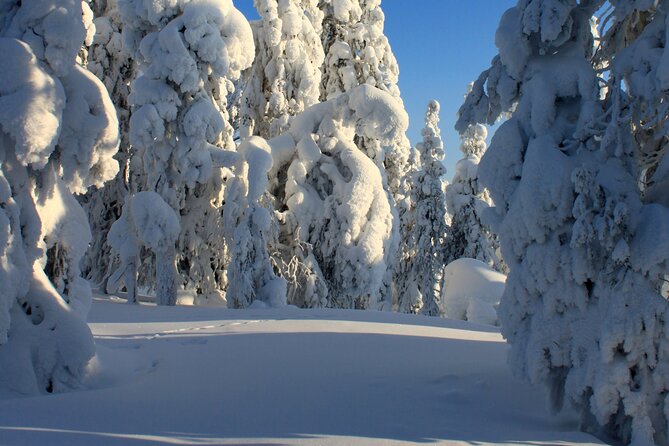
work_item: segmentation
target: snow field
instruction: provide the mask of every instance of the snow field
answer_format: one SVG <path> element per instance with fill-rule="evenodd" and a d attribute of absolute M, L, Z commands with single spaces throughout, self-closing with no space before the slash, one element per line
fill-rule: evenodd
<path fill-rule="evenodd" d="M 193 445 L 238 444 L 388 445 L 417 443 L 452 444 L 487 444 L 578 445 L 601 444 L 587 435 L 576 432 L 572 417 L 553 418 L 544 410 L 542 393 L 513 379 L 505 364 L 507 347 L 495 328 L 456 321 L 380 312 L 333 310 L 300 310 L 289 307 L 278 310 L 230 310 L 222 308 L 127 306 L 122 299 L 95 299 L 89 319 L 98 349 L 86 383 L 92 390 L 27 398 L 5 395 L 0 401 L 0 442 L 4 445 L 143 445 L 170 444 Z"/>

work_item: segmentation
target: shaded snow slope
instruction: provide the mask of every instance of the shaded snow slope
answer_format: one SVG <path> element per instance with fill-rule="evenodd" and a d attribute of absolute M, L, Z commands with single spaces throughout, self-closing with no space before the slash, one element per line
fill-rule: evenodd
<path fill-rule="evenodd" d="M 89 319 L 99 349 L 89 382 L 94 390 L 32 398 L 3 395 L 0 399 L 0 445 L 124 445 L 305 444 L 324 445 L 437 443 L 442 444 L 600 444 L 592 437 L 576 432 L 570 417 L 553 418 L 545 412 L 542 393 L 512 379 L 505 364 L 507 346 L 494 328 L 464 322 L 386 313 L 325 310 L 231 310 L 215 308 L 134 306 L 96 299 Z"/>

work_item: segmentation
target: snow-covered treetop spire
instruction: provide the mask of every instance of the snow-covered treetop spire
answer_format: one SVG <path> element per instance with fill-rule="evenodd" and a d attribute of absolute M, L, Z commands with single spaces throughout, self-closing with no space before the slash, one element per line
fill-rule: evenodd
<path fill-rule="evenodd" d="M 397 84 L 399 75 L 398 64 L 392 52 L 387 38 L 384 34 L 384 26 L 385 16 L 380 6 L 380 0 L 321 0 L 321 7 L 325 14 L 323 25 L 323 44 L 326 54 L 326 59 L 322 85 L 322 98 L 329 98 L 350 90 L 354 86 L 365 83 L 374 86 L 399 98 L 400 94 Z"/>
<path fill-rule="evenodd" d="M 486 140 L 488 134 L 487 129 L 483 124 L 475 124 L 466 129 L 461 136 L 461 142 L 460 149 L 466 157 L 475 157 L 480 159 L 484 153 L 487 147 Z"/>
<path fill-rule="evenodd" d="M 323 48 L 317 31 L 321 28 L 322 13 L 315 8 L 312 0 L 253 0 L 262 19 L 254 24 L 254 32 L 257 54 L 251 74 L 242 98 L 241 113 L 241 136 L 257 134 L 263 137 L 274 137 L 288 129 L 290 118 L 319 101 L 321 74 L 320 68 L 324 58 Z"/>
<path fill-rule="evenodd" d="M 425 166 L 430 165 L 434 162 L 440 162 L 444 157 L 444 147 L 439 126 L 439 120 L 440 104 L 437 100 L 432 100 L 428 103 L 428 107 L 425 116 L 425 125 L 421 132 L 423 139 L 422 143 L 417 144 L 417 148 L 420 153 L 421 163 Z"/>

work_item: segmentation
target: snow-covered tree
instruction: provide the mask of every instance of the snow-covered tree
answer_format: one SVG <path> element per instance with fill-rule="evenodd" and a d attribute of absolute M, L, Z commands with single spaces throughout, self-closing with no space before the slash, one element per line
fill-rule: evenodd
<path fill-rule="evenodd" d="M 252 34 L 248 22 L 229 0 L 214 1 L 197 0 L 166 6 L 143 0 L 121 0 L 119 6 L 125 25 L 124 32 L 126 44 L 132 51 L 141 75 L 133 81 L 129 100 L 133 109 L 130 121 L 130 142 L 138 152 L 142 174 L 140 189 L 157 192 L 181 217 L 176 256 L 172 261 L 177 264 L 185 286 L 196 291 L 201 298 L 220 297 L 225 279 L 226 249 L 222 232 L 222 217 L 220 209 L 223 198 L 224 167 L 232 167 L 237 159 L 227 114 L 227 97 L 233 89 L 233 80 L 239 78 L 241 71 L 251 65 L 254 51 Z M 155 288 L 156 282 L 149 278 L 148 284 Z"/>
<path fill-rule="evenodd" d="M 355 146 L 356 135 L 375 138 L 385 143 L 391 141 L 406 130 L 408 119 L 400 103 L 389 94 L 368 85 L 362 85 L 345 94 L 312 107 L 295 118 L 288 133 L 270 142 L 275 163 L 282 157 L 293 158 L 287 173 L 286 198 L 287 210 L 280 216 L 297 240 L 310 248 L 304 258 L 314 275 L 305 288 L 305 306 L 320 306 L 324 303 L 329 306 L 343 308 L 389 308 L 391 303 L 390 287 L 386 279 L 395 255 L 397 243 L 393 225 L 394 216 L 379 167 Z"/>
<path fill-rule="evenodd" d="M 594 112 L 594 102 L 597 97 L 597 84 L 594 70 L 590 61 L 594 38 L 590 24 L 595 2 L 585 2 L 583 10 L 552 0 L 548 2 L 522 2 L 505 13 L 499 25 L 496 42 L 501 54 L 493 60 L 493 67 L 478 79 L 460 112 L 458 131 L 464 131 L 475 122 L 492 121 L 503 111 L 517 103 L 511 116 L 497 131 L 478 169 L 480 181 L 489 188 L 500 219 L 493 229 L 499 233 L 503 256 L 511 270 L 499 310 L 503 333 L 511 344 L 511 363 L 517 372 L 535 382 L 545 382 L 552 390 L 555 406 L 562 404 L 566 381 L 572 365 L 572 347 L 577 347 L 584 335 L 573 322 L 587 302 L 587 285 L 573 279 L 578 266 L 573 264 L 570 240 L 574 222 L 572 211 L 575 196 L 570 176 L 577 164 L 576 157 L 579 145 L 570 143 Z M 560 7 L 549 21 L 549 4 Z M 488 95 L 483 91 L 484 83 L 488 83 Z"/>
<path fill-rule="evenodd" d="M 399 68 L 384 31 L 385 16 L 380 5 L 382 0 L 322 0 L 319 4 L 324 14 L 322 37 L 325 59 L 322 71 L 321 100 L 329 99 L 350 91 L 357 86 L 365 84 L 373 86 L 392 95 L 401 102 L 398 85 Z M 398 200 L 400 194 L 400 183 L 407 171 L 406 164 L 409 158 L 411 148 L 405 134 L 398 134 L 395 140 L 381 144 L 378 140 L 362 137 L 358 137 L 357 146 L 381 167 L 384 167 L 383 174 L 394 200 Z"/>
<path fill-rule="evenodd" d="M 441 178 L 445 172 L 443 164 L 444 150 L 439 127 L 439 103 L 433 100 L 429 103 L 425 118 L 425 126 L 422 131 L 423 141 L 417 145 L 417 151 L 420 157 L 420 168 L 409 177 L 411 181 L 408 203 L 410 207 L 406 212 L 399 214 L 404 217 L 401 233 L 406 235 L 401 244 L 401 260 L 395 283 L 398 300 L 399 312 L 416 313 L 420 311 L 424 314 L 433 316 L 439 314 L 439 301 L 445 256 L 444 244 L 448 230 L 446 218 L 446 203 L 443 190 L 443 182 Z"/>
<path fill-rule="evenodd" d="M 273 307 L 286 305 L 287 280 L 276 275 L 269 254 L 268 247 L 276 236 L 277 224 L 272 210 L 261 204 L 268 184 L 268 175 L 273 163 L 272 150 L 265 140 L 259 137 L 251 137 L 243 141 L 239 148 L 240 157 L 234 177 L 226 189 L 226 199 L 230 203 L 225 208 L 226 233 L 232 253 L 231 263 L 228 269 L 229 286 L 227 296 L 227 300 L 229 308 L 245 308 L 257 301 Z"/>
<path fill-rule="evenodd" d="M 288 129 L 291 117 L 319 102 L 321 75 L 320 70 L 324 57 L 320 36 L 314 28 L 314 23 L 322 13 L 314 6 L 316 0 L 255 0 L 255 6 L 262 19 L 254 24 L 254 36 L 256 48 L 256 56 L 245 87 L 241 105 L 241 127 L 240 132 L 242 137 L 257 135 L 266 138 L 277 136 Z M 311 19 L 302 3 L 312 6 L 311 11 L 318 16 Z"/>
<path fill-rule="evenodd" d="M 660 190 L 664 188 L 663 181 L 664 172 L 657 172 L 667 148 L 667 130 L 669 125 L 666 101 L 669 81 L 665 72 L 668 61 L 662 50 L 665 27 L 661 22 L 666 6 L 663 1 L 644 1 L 631 4 L 624 2 L 612 2 L 616 7 L 610 9 L 610 14 L 602 19 L 603 24 L 611 24 L 607 28 L 596 58 L 597 65 L 605 69 L 609 69 L 615 75 L 618 82 L 624 82 L 626 87 L 630 89 L 628 97 L 629 103 L 628 108 L 622 107 L 620 113 L 630 115 L 637 153 L 636 160 L 641 190 L 646 194 L 655 195 L 653 189 Z M 618 88 L 613 81 L 614 88 L 612 92 Z"/>
<path fill-rule="evenodd" d="M 668 1 L 655 2 L 638 2 L 633 9 L 625 2 L 613 2 L 612 20 L 616 23 L 603 36 L 603 60 L 596 59 L 597 64 L 609 68 L 602 118 L 591 126 L 597 129 L 598 143 L 585 154 L 587 160 L 571 174 L 577 196 L 573 211 L 576 221 L 571 244 L 583 260 L 577 280 L 588 284 L 588 298 L 595 303 L 587 320 L 601 320 L 599 340 L 589 342 L 590 351 L 597 351 L 602 359 L 601 364 L 576 363 L 574 369 L 579 372 L 567 389 L 571 393 L 591 394 L 590 401 L 594 418 L 588 425 L 601 426 L 628 444 L 666 444 L 669 440 L 669 383 L 665 380 L 669 369 L 669 343 L 665 324 L 669 317 L 669 305 L 661 293 L 669 265 L 666 254 L 668 205 L 666 183 L 666 134 L 669 118 L 666 105 L 668 84 L 666 70 L 669 57 L 666 47 Z M 592 381 L 582 375 L 596 368 L 597 372 Z"/>
<path fill-rule="evenodd" d="M 122 216 L 113 224 L 108 233 L 108 242 L 114 253 L 120 257 L 120 266 L 111 276 L 107 285 L 107 292 L 116 292 L 122 279 L 127 291 L 127 303 L 136 303 L 138 260 L 140 253 L 140 248 L 143 244 L 154 253 L 156 269 L 155 274 L 157 284 L 156 295 L 156 303 L 160 305 L 175 305 L 177 300 L 177 273 L 174 263 L 170 261 L 174 256 L 175 244 L 180 231 L 178 217 L 174 211 L 156 192 L 144 191 L 128 197 L 122 211 Z"/>
<path fill-rule="evenodd" d="M 511 344 L 511 363 L 517 372 L 535 382 L 546 382 L 556 408 L 569 401 L 581 410 L 583 429 L 609 434 L 631 444 L 667 444 L 668 408 L 667 375 L 669 364 L 666 321 L 669 315 L 669 303 L 660 295 L 660 285 L 667 272 L 667 207 L 662 203 L 663 191 L 658 196 L 651 193 L 658 183 L 643 183 L 663 170 L 664 145 L 662 137 L 667 116 L 662 84 L 664 71 L 667 1 L 611 2 L 612 14 L 603 20 L 604 37 L 597 39 L 593 16 L 606 2 L 584 1 L 577 3 L 546 1 L 522 1 L 503 16 L 496 38 L 500 54 L 477 82 L 461 111 L 460 130 L 476 122 L 491 122 L 503 111 L 511 112 L 511 118 L 499 128 L 479 167 L 480 180 L 489 188 L 499 216 L 494 229 L 499 232 L 502 251 L 510 273 L 499 310 L 504 334 Z M 602 42 L 595 53 L 593 42 Z M 597 78 L 595 69 L 607 74 Z"/>
<path fill-rule="evenodd" d="M 380 5 L 381 0 L 321 0 L 319 4 L 324 14 L 322 40 L 326 58 L 322 69 L 321 100 L 330 99 L 347 92 L 360 85 L 370 85 L 388 93 L 402 103 L 398 86 L 399 67 L 384 33 L 384 25 L 385 17 Z M 389 197 L 394 218 L 393 229 L 395 235 L 391 238 L 398 243 L 407 244 L 411 235 L 401 231 L 408 226 L 403 221 L 405 217 L 398 212 L 412 205 L 408 200 L 410 182 L 408 178 L 416 167 L 411 161 L 418 161 L 404 132 L 396 134 L 392 140 L 381 141 L 361 135 L 359 131 L 355 141 L 358 148 L 375 162 L 381 171 L 384 188 Z M 385 280 L 390 288 L 395 283 L 402 280 L 397 276 L 402 268 L 400 256 L 396 256 Z M 400 245 L 396 245 L 392 251 L 398 250 Z M 357 124 L 364 126 L 363 121 Z"/>
<path fill-rule="evenodd" d="M 446 187 L 446 204 L 451 217 L 451 221 L 448 237 L 446 241 L 446 264 L 461 258 L 473 258 L 484 262 L 499 271 L 505 271 L 505 267 L 497 252 L 499 245 L 497 238 L 482 222 L 482 218 L 492 204 L 488 191 L 480 184 L 478 176 L 478 167 L 480 160 L 486 149 L 487 128 L 480 123 L 467 128 L 461 136 L 462 143 L 460 149 L 465 157 L 457 163 L 452 182 Z"/>
<path fill-rule="evenodd" d="M 77 63 L 77 56 L 86 36 L 80 0 L 60 0 L 56 2 L 5 2 L 1 8 L 0 37 L 0 274 L 0 386 L 24 393 L 52 392 L 77 387 L 95 350 L 92 337 L 83 316 L 90 304 L 91 293 L 87 283 L 80 275 L 79 263 L 90 238 L 87 220 L 71 193 L 84 193 L 89 186 L 100 186 L 116 174 L 119 164 L 112 158 L 118 147 L 118 126 L 113 106 L 102 84 Z"/>
<path fill-rule="evenodd" d="M 316 0 L 259 0 L 254 3 L 261 16 L 261 20 L 253 24 L 256 47 L 256 55 L 241 101 L 241 116 L 240 133 L 243 137 L 255 134 L 265 138 L 275 137 L 287 130 L 293 117 L 319 101 L 321 74 L 320 70 L 324 57 L 320 36 L 322 13 L 318 8 Z M 272 238 L 269 248 L 273 263 L 288 281 L 288 299 L 291 304 L 305 305 L 303 290 L 314 276 L 307 260 L 309 248 L 294 238 L 286 225 L 279 225 L 277 236 Z M 272 167 L 267 198 L 277 211 L 285 210 L 286 171 L 292 158 L 280 159 L 281 164 Z"/>
<path fill-rule="evenodd" d="M 351 90 L 358 85 L 365 83 L 387 92 L 396 98 L 400 95 L 398 86 L 399 68 L 384 32 L 385 15 L 381 9 L 381 0 L 321 0 L 320 5 L 324 13 L 322 39 L 326 54 L 326 64 L 323 74 L 322 89 L 322 99 L 328 99 Z"/>
<path fill-rule="evenodd" d="M 128 102 L 129 86 L 133 76 L 133 65 L 130 55 L 123 47 L 122 34 L 122 24 L 116 0 L 98 0 L 92 2 L 95 17 L 94 22 L 95 35 L 88 51 L 87 68 L 101 80 L 107 89 L 116 108 L 121 138 L 121 143 L 116 158 L 119 162 L 120 170 L 116 177 L 102 188 L 93 188 L 79 199 L 88 215 L 92 234 L 92 241 L 82 263 L 83 272 L 93 284 L 98 284 L 105 288 L 107 279 L 115 266 L 111 263 L 112 257 L 111 248 L 107 242 L 107 235 L 112 225 L 121 215 L 126 196 L 132 191 L 134 186 L 130 166 L 132 154 L 129 142 L 129 124 L 130 108 Z"/>

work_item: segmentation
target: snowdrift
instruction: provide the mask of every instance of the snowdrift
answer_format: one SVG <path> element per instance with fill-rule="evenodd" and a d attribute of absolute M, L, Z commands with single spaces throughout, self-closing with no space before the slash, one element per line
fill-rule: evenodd
<path fill-rule="evenodd" d="M 445 269 L 444 276 L 445 285 L 443 290 L 441 303 L 444 316 L 451 319 L 465 320 L 476 323 L 492 325 L 498 325 L 497 313 L 496 309 L 504 291 L 506 276 L 495 271 L 486 264 L 478 260 L 463 258 L 450 263 Z"/>

